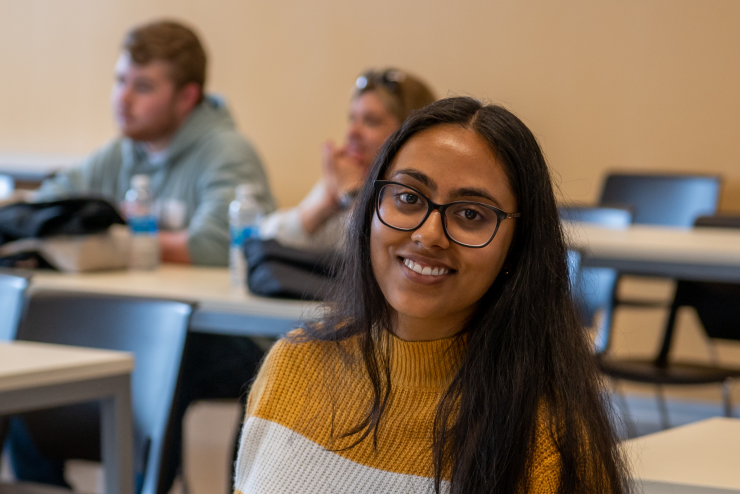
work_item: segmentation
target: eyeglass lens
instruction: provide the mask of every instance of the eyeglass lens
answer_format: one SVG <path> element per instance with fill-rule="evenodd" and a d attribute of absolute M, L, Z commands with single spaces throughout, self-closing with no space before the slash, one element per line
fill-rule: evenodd
<path fill-rule="evenodd" d="M 475 202 L 461 202 L 452 204 L 445 210 L 444 223 L 449 237 L 455 241 L 470 246 L 481 246 L 490 241 L 497 230 L 499 219 L 495 211 Z M 414 190 L 397 184 L 388 184 L 383 186 L 379 193 L 378 200 L 378 213 L 381 220 L 391 227 L 406 230 L 412 230 L 417 228 L 422 224 L 429 209 L 429 204 L 426 198 Z"/>

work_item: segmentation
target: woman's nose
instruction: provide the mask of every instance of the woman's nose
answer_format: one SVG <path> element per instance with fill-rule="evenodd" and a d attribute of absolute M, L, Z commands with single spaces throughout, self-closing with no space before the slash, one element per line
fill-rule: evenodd
<path fill-rule="evenodd" d="M 425 220 L 412 234 L 412 240 L 418 242 L 422 245 L 429 248 L 433 247 L 448 248 L 450 243 L 444 230 L 442 217 L 439 212 L 435 210 Z"/>
<path fill-rule="evenodd" d="M 361 124 L 355 120 L 351 120 L 348 126 L 347 133 L 347 137 L 350 138 L 355 138 L 361 135 Z"/>

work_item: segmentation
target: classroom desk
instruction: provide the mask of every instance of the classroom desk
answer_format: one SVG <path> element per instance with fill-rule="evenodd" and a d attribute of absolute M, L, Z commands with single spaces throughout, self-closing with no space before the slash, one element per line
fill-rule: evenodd
<path fill-rule="evenodd" d="M 582 262 L 584 266 L 613 268 L 625 274 L 643 275 L 706 281 L 740 282 L 740 230 L 707 228 L 684 229 L 638 225 L 622 230 L 607 229 L 586 224 L 564 222 L 564 228 L 569 247 L 581 250 L 585 254 Z"/>
<path fill-rule="evenodd" d="M 105 473 L 105 492 L 111 494 L 134 494 L 133 453 L 133 436 L 130 387 L 130 374 L 134 366 L 133 357 L 127 353 L 48 344 L 15 341 L 11 342 L 0 342 L 0 414 L 8 414 L 94 400 L 101 400 L 101 449 Z"/>
<path fill-rule="evenodd" d="M 719 494 L 740 493 L 740 419 L 713 418 L 684 426 L 626 441 L 623 444 L 636 483 L 643 488 L 636 491 L 648 494 Z"/>
<path fill-rule="evenodd" d="M 31 283 L 31 290 L 37 288 L 175 299 L 194 301 L 199 304 L 191 322 L 191 331 L 239 335 L 277 337 L 293 329 L 304 317 L 311 316 L 319 305 L 315 303 L 259 297 L 230 287 L 228 268 L 197 267 L 171 264 L 164 264 L 154 271 L 116 271 L 93 273 L 72 274 L 44 271 L 35 271 Z"/>
<path fill-rule="evenodd" d="M 11 176 L 16 182 L 27 183 L 38 183 L 60 170 L 67 169 L 82 161 L 83 157 L 67 155 L 30 154 L 16 154 L 0 153 L 0 174 L 5 174 Z"/>
<path fill-rule="evenodd" d="M 89 292 L 181 299 L 198 302 L 199 306 L 193 317 L 191 329 L 195 331 L 254 336 L 279 336 L 293 329 L 299 321 L 315 314 L 319 304 L 314 303 L 258 297 L 230 287 L 228 269 L 165 264 L 154 271 L 121 271 L 75 274 L 41 271 L 35 272 L 30 289 L 42 288 Z M 679 229 L 636 225 L 624 230 L 611 230 L 580 223 L 565 223 L 565 229 L 569 247 L 576 248 L 584 253 L 583 265 L 615 268 L 624 273 L 710 281 L 740 281 L 740 231 L 721 229 Z"/>

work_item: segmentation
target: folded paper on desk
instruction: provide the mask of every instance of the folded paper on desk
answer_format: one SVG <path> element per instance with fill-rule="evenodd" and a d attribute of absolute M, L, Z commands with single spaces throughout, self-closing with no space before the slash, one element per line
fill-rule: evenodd
<path fill-rule="evenodd" d="M 0 266 L 26 268 L 50 268 L 68 272 L 76 272 L 123 268 L 127 266 L 130 235 L 123 219 L 113 205 L 100 198 L 74 198 L 50 202 L 30 203 L 19 203 L 0 208 Z"/>
<path fill-rule="evenodd" d="M 335 262 L 337 254 L 333 251 L 305 251 L 283 246 L 276 241 L 253 238 L 246 241 L 244 247 L 247 263 L 247 285 L 251 292 L 261 296 L 310 300 L 324 300 L 332 286 L 335 275 Z"/>

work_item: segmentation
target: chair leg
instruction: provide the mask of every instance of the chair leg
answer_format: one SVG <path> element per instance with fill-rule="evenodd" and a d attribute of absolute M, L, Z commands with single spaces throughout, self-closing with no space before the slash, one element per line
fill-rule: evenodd
<path fill-rule="evenodd" d="M 726 417 L 731 418 L 733 415 L 731 395 L 732 388 L 734 384 L 734 378 L 727 378 L 722 384 L 722 390 L 724 409 L 724 413 Z"/>
<path fill-rule="evenodd" d="M 637 431 L 636 426 L 630 415 L 628 406 L 625 395 L 617 385 L 617 379 L 610 379 L 612 390 L 617 399 L 622 419 L 624 422 L 626 429 L 627 438 L 629 439 L 637 437 Z"/>
<path fill-rule="evenodd" d="M 661 426 L 663 430 L 671 429 L 669 418 L 667 405 L 664 394 L 662 385 L 656 385 L 656 398 L 661 421 Z"/>

